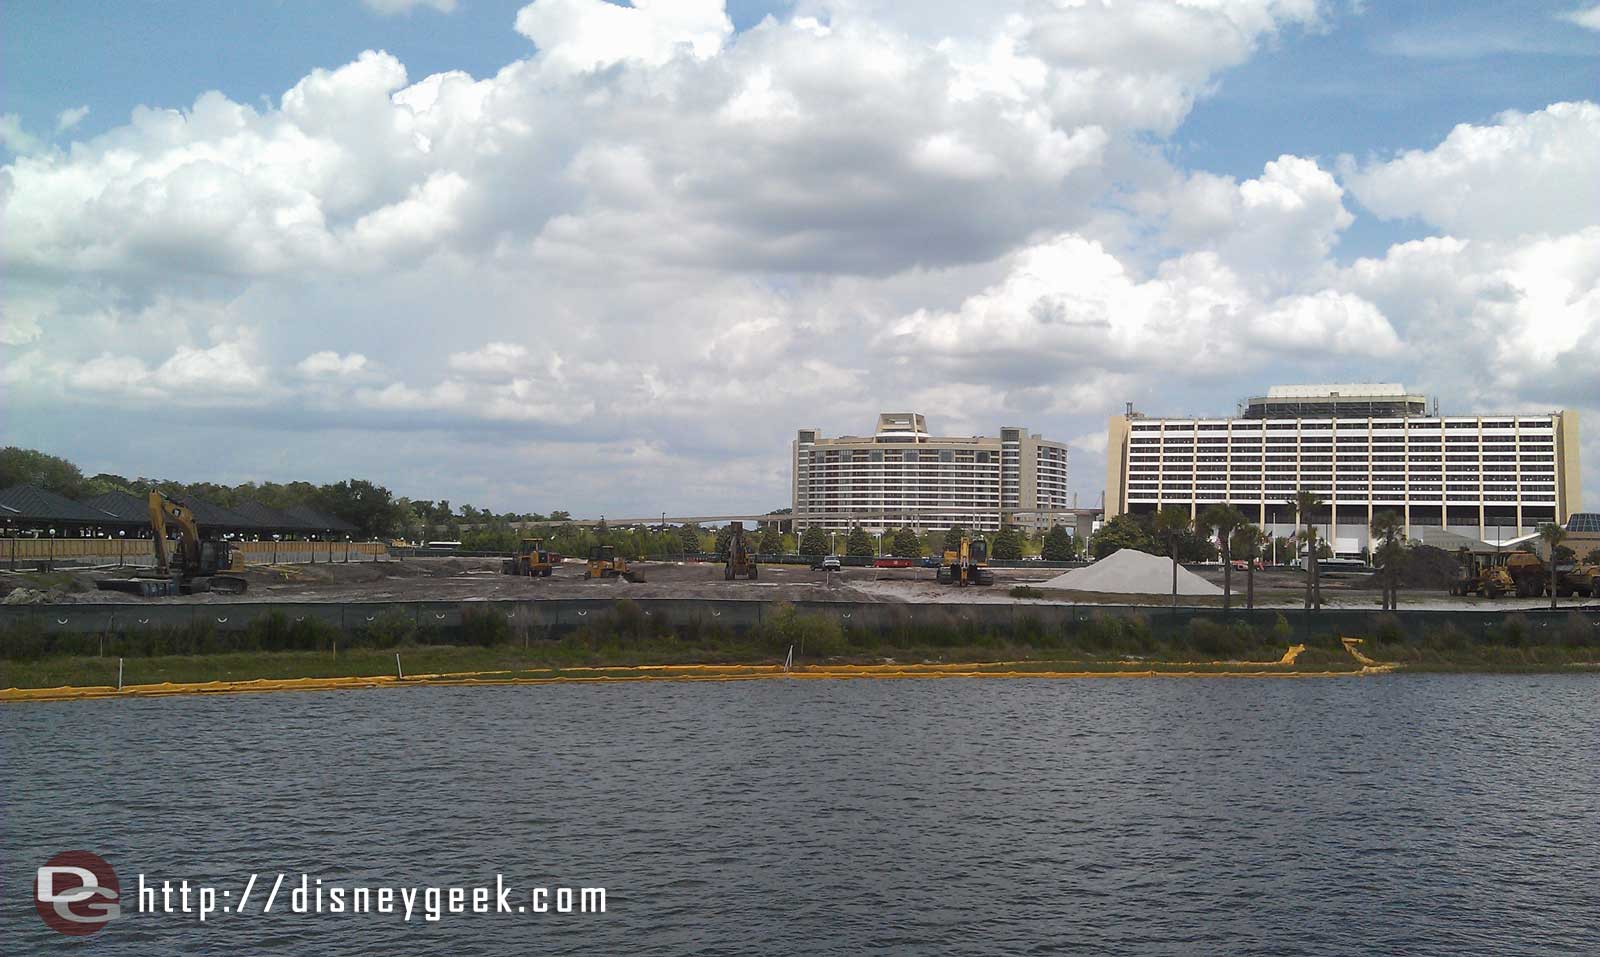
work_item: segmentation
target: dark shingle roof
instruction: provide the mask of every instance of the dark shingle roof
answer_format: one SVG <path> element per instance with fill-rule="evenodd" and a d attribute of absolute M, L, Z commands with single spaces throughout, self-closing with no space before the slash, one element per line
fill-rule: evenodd
<path fill-rule="evenodd" d="M 57 494 L 29 485 L 20 485 L 0 491 L 0 506 L 5 506 L 4 517 L 16 521 L 55 522 L 104 525 L 120 523 L 106 512 L 71 500 Z"/>
<path fill-rule="evenodd" d="M 222 507 L 193 496 L 174 496 L 173 500 L 190 509 L 194 516 L 195 521 L 203 531 L 214 529 L 255 529 L 259 527 L 256 522 L 234 510 Z"/>
<path fill-rule="evenodd" d="M 320 530 L 347 533 L 357 531 L 356 526 L 340 518 L 322 513 L 308 506 L 298 505 L 284 510 L 285 513 Z"/>
<path fill-rule="evenodd" d="M 239 503 L 234 511 L 251 521 L 254 527 L 279 531 L 312 531 L 313 527 L 281 510 L 273 508 L 252 500 Z"/>
<path fill-rule="evenodd" d="M 129 523 L 148 524 L 150 520 L 148 497 L 135 495 L 125 492 L 113 491 L 85 500 L 82 504 L 108 513 L 120 522 Z"/>

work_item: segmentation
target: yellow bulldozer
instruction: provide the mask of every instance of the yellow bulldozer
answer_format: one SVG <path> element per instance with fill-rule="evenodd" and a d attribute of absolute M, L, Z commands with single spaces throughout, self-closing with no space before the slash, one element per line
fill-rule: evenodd
<path fill-rule="evenodd" d="M 520 540 L 516 555 L 502 563 L 502 571 L 506 574 L 528 577 L 550 577 L 555 564 L 552 554 L 544 546 L 545 538 L 524 538 Z"/>
<path fill-rule="evenodd" d="M 985 586 L 994 584 L 993 573 L 987 568 L 988 558 L 988 548 L 986 540 L 962 537 L 957 549 L 946 549 L 943 554 L 942 562 L 936 574 L 936 580 L 942 584 L 954 584 L 960 586 L 974 585 Z"/>
<path fill-rule="evenodd" d="M 617 555 L 615 548 L 609 545 L 601 545 L 590 548 L 585 575 L 586 580 L 621 578 L 630 582 L 643 582 L 643 577 L 630 569 L 627 561 L 624 557 Z"/>

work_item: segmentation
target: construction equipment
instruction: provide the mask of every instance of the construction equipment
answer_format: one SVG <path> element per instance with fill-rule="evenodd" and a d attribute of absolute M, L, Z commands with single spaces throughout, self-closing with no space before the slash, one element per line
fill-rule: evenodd
<path fill-rule="evenodd" d="M 1573 563 L 1557 564 L 1556 575 L 1556 593 L 1558 597 L 1569 597 L 1575 594 L 1583 598 L 1600 597 L 1600 563 Z"/>
<path fill-rule="evenodd" d="M 755 555 L 745 536 L 742 523 L 735 523 L 731 526 L 732 532 L 727 547 L 727 555 L 725 567 L 725 581 L 741 577 L 754 581 L 758 578 L 758 569 Z"/>
<path fill-rule="evenodd" d="M 228 541 L 204 541 L 193 513 L 189 508 L 158 491 L 151 491 L 148 498 L 155 563 L 154 574 L 130 579 L 110 579 L 97 582 L 99 589 L 129 592 L 146 596 L 211 592 L 240 595 L 246 591 L 248 582 L 238 574 L 244 571 L 243 553 L 234 551 Z M 169 525 L 177 532 L 178 542 L 169 559 L 167 551 L 167 537 Z"/>
<path fill-rule="evenodd" d="M 1505 555 L 1476 555 L 1463 547 L 1458 554 L 1460 565 L 1457 578 L 1450 588 L 1450 595 L 1457 596 L 1480 594 L 1492 599 L 1515 591 L 1516 584 L 1505 566 Z"/>
<path fill-rule="evenodd" d="M 945 549 L 943 560 L 936 574 L 937 581 L 942 584 L 955 584 L 960 586 L 975 585 L 985 586 L 994 584 L 993 573 L 987 568 L 988 554 L 987 542 L 983 539 L 971 539 L 963 536 L 957 549 Z"/>
<path fill-rule="evenodd" d="M 555 563 L 552 553 L 544 549 L 544 538 L 523 538 L 514 557 L 502 562 L 502 573 L 530 577 L 549 577 L 552 573 Z"/>
<path fill-rule="evenodd" d="M 1505 567 L 1515 585 L 1515 593 L 1518 598 L 1538 597 L 1546 594 L 1550 576 L 1545 562 L 1535 553 L 1526 551 L 1517 551 L 1510 554 L 1505 561 Z"/>
<path fill-rule="evenodd" d="M 614 547 L 609 545 L 601 545 L 590 548 L 585 575 L 586 580 L 622 578 L 630 582 L 643 582 L 643 577 L 630 570 L 626 559 L 617 555 Z"/>

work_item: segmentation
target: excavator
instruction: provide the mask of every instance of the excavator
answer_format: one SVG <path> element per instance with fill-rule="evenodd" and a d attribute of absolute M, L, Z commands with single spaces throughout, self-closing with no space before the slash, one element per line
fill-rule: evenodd
<path fill-rule="evenodd" d="M 203 541 L 193 513 L 189 508 L 158 491 L 152 490 L 148 498 L 155 564 L 153 575 L 128 579 L 109 579 L 96 582 L 101 590 L 123 591 L 148 596 L 213 592 L 228 594 L 243 594 L 249 584 L 240 574 L 244 569 L 243 554 L 234 551 L 227 541 Z M 178 541 L 169 559 L 167 549 L 167 537 L 169 525 L 178 533 Z"/>
<path fill-rule="evenodd" d="M 740 576 L 752 581 L 758 579 L 758 569 L 755 554 L 744 534 L 742 523 L 734 523 L 728 546 L 727 558 L 725 566 L 725 580 L 732 581 Z"/>
<path fill-rule="evenodd" d="M 986 567 L 988 561 L 987 542 L 983 539 L 973 539 L 962 537 L 957 549 L 946 549 L 943 554 L 943 560 L 936 573 L 936 580 L 942 584 L 954 584 L 960 586 L 974 585 L 985 586 L 994 584 L 993 573 Z"/>
<path fill-rule="evenodd" d="M 586 580 L 622 578 L 630 582 L 643 582 L 643 577 L 629 569 L 627 561 L 624 557 L 617 555 L 614 547 L 609 545 L 597 545 L 590 549 L 585 575 Z"/>

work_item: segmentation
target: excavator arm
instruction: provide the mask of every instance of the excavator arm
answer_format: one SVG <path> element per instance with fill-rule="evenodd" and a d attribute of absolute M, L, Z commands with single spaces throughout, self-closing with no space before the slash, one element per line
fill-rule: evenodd
<path fill-rule="evenodd" d="M 174 501 L 159 491 L 152 490 L 149 495 L 149 509 L 153 534 L 154 549 L 157 569 L 163 576 L 171 573 L 166 548 L 166 539 L 169 523 L 176 528 L 179 538 L 177 558 L 182 572 L 186 577 L 196 574 L 200 566 L 201 544 L 198 526 L 190 509 Z"/>

